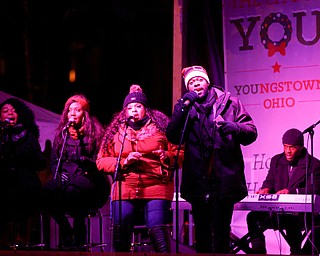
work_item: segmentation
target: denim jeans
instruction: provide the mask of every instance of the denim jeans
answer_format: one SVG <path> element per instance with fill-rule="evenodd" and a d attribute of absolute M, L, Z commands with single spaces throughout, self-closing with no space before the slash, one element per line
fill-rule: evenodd
<path fill-rule="evenodd" d="M 142 223 L 137 223 L 143 219 L 143 224 L 145 224 L 148 229 L 158 225 L 168 224 L 170 217 L 171 200 L 138 199 L 132 200 L 121 200 L 121 213 L 122 225 L 127 227 L 131 227 Z M 119 216 L 120 214 L 119 209 L 120 201 L 113 201 L 111 206 L 112 210 L 112 217 L 114 225 L 119 225 Z"/>

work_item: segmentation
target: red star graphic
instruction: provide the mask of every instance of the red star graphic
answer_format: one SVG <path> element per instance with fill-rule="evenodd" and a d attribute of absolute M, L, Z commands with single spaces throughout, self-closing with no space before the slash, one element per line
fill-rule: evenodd
<path fill-rule="evenodd" d="M 274 70 L 273 72 L 276 73 L 276 72 L 280 73 L 280 69 L 281 65 L 280 66 L 276 60 L 275 66 L 274 64 L 272 67 Z"/>

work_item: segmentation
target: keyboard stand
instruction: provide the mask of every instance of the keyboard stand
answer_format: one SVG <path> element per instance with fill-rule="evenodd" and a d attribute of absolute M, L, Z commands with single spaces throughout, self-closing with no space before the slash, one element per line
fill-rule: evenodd
<path fill-rule="evenodd" d="M 239 239 L 234 239 L 234 241 L 231 246 L 231 250 L 230 252 L 231 254 L 235 254 L 239 252 L 241 250 L 247 254 L 254 254 L 254 251 L 249 247 L 249 243 L 256 237 L 261 234 L 268 229 L 266 223 L 268 222 L 268 218 L 270 217 L 267 217 L 261 224 L 258 231 L 254 234 L 250 234 L 250 232 L 249 232 L 245 235 Z"/>
<path fill-rule="evenodd" d="M 269 220 L 268 221 L 268 216 L 261 224 L 257 233 L 253 234 L 248 233 L 239 239 L 240 238 L 232 237 L 231 235 L 231 240 L 232 244 L 231 245 L 231 249 L 230 254 L 235 254 L 242 250 L 244 252 L 247 254 L 253 254 L 255 253 L 249 245 L 250 242 L 256 237 L 264 232 L 268 229 L 279 230 L 280 234 L 281 234 L 288 244 L 287 236 L 283 229 L 281 229 L 273 227 L 269 227 L 266 225 Z M 303 239 L 307 236 L 309 235 L 303 233 L 302 238 Z"/>
<path fill-rule="evenodd" d="M 235 254 L 241 250 L 247 254 L 253 254 L 253 250 L 249 247 L 249 244 L 251 240 L 250 238 L 248 242 L 249 234 L 248 232 L 244 237 L 240 238 L 236 236 L 232 233 L 230 235 L 231 245 L 231 249 L 230 254 Z"/>

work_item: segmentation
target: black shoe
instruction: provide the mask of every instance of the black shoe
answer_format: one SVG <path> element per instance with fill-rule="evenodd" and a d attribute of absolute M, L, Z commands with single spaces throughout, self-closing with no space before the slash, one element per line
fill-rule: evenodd
<path fill-rule="evenodd" d="M 74 242 L 73 245 L 73 250 L 75 251 L 79 251 L 83 252 L 87 251 L 87 248 L 85 244 L 81 244 Z"/>
<path fill-rule="evenodd" d="M 65 239 L 61 241 L 61 242 L 58 247 L 61 250 L 68 250 L 73 247 L 73 239 L 70 237 L 69 237 Z"/>

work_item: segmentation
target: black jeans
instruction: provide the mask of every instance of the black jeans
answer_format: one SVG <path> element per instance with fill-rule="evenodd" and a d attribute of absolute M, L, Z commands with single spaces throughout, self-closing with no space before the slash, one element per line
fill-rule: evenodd
<path fill-rule="evenodd" d="M 285 230 L 285 238 L 289 245 L 291 254 L 299 254 L 301 250 L 303 224 L 303 217 L 301 214 L 293 213 L 280 213 L 272 212 L 274 213 L 256 211 L 248 212 L 247 219 L 248 231 L 250 235 L 252 248 L 255 253 L 265 254 L 266 252 L 264 231 L 268 229 L 281 230 Z"/>
<path fill-rule="evenodd" d="M 234 201 L 228 198 L 218 199 L 211 195 L 208 199 L 198 199 L 191 202 L 192 208 L 192 212 L 194 220 L 195 227 L 195 231 L 196 249 L 197 253 L 230 253 L 230 237 L 231 223 L 234 205 Z"/>

